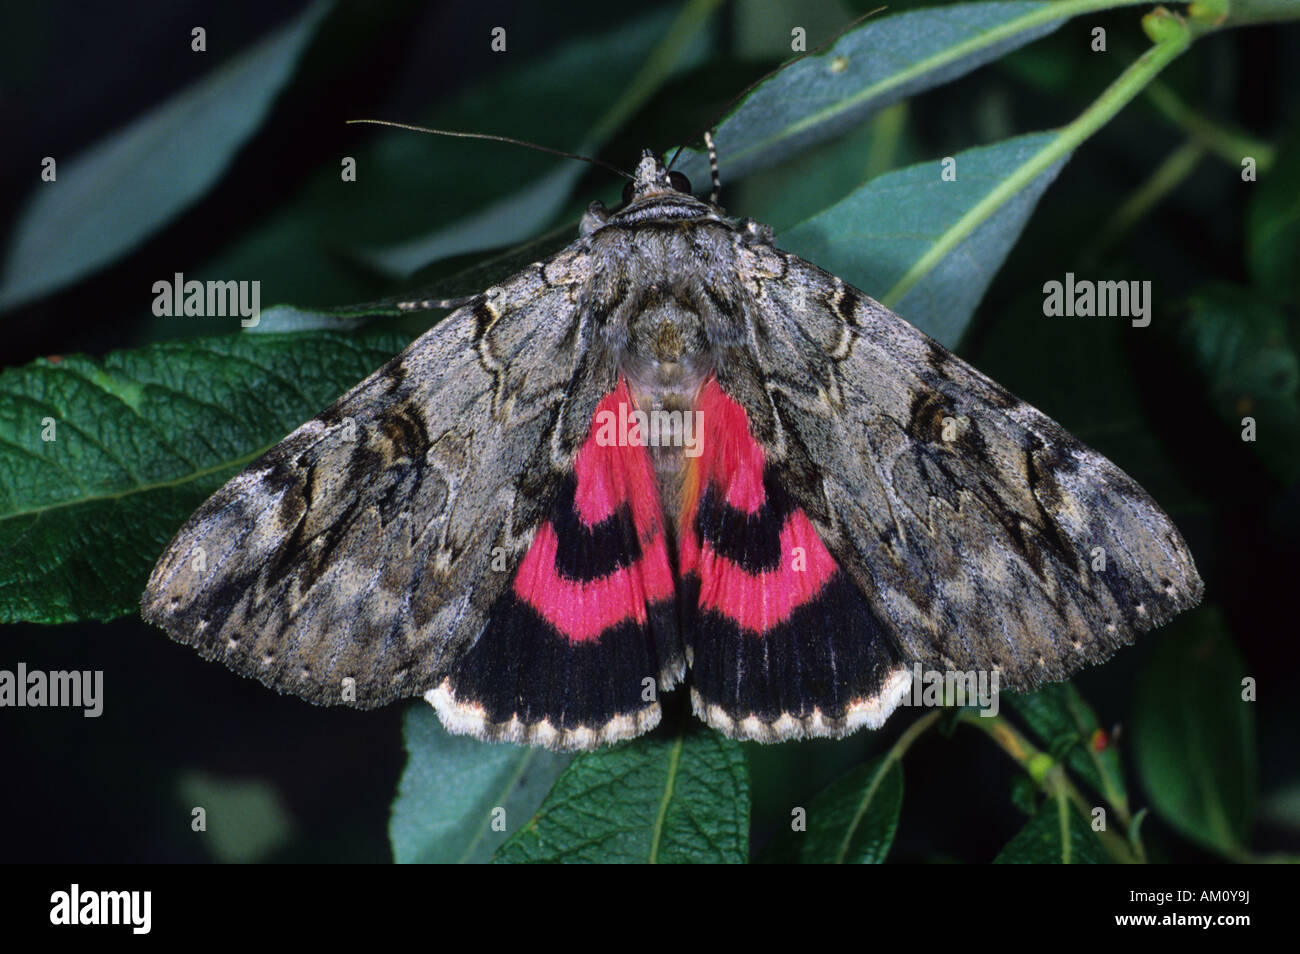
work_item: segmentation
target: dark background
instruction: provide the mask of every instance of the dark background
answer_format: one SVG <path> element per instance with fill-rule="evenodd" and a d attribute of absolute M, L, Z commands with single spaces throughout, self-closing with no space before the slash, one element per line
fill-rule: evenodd
<path fill-rule="evenodd" d="M 1045 196 L 979 309 L 959 353 L 1115 459 L 1167 508 L 1183 531 L 1247 669 L 1261 685 L 1257 714 L 1261 797 L 1268 806 L 1251 841 L 1259 852 L 1300 849 L 1300 812 L 1280 796 L 1296 787 L 1297 668 L 1294 610 L 1300 518 L 1300 487 L 1244 450 L 1178 331 L 1198 290 L 1211 279 L 1250 289 L 1245 208 L 1252 194 L 1234 170 L 1209 157 L 1163 202 L 1103 254 L 1106 276 L 1153 279 L 1157 311 L 1150 335 L 1048 322 L 1041 315 L 1041 282 L 1064 274 L 1115 209 L 1184 137 L 1140 99 L 1081 149 Z M 21 625 L 0 629 L 0 668 L 104 669 L 108 703 L 101 719 L 84 719 L 78 710 L 4 710 L 0 715 L 2 859 L 18 861 L 214 861 L 211 844 L 189 832 L 189 805 L 225 799 L 253 820 L 246 840 L 225 849 L 225 859 L 388 861 L 387 813 L 402 766 L 401 707 L 368 713 L 313 708 L 213 666 L 134 618 L 105 624 Z M 131 347 L 156 336 L 143 288 L 176 270 L 195 271 L 294 197 L 313 173 L 369 134 L 342 121 L 372 115 L 412 120 L 504 67 L 485 40 L 495 24 L 509 27 L 510 59 L 543 58 L 565 39 L 616 25 L 627 11 L 607 3 L 420 4 L 388 2 L 345 4 L 331 17 L 269 119 L 208 196 L 133 254 L 71 287 L 3 318 L 3 364 L 21 365 L 41 355 Z M 8 6 L 0 51 L 3 76 L 0 220 L 10 220 L 31 188 L 40 156 L 71 157 L 195 79 L 305 6 L 283 0 L 253 4 L 139 2 Z M 1136 9 L 1075 21 L 1021 53 L 912 100 L 899 164 L 942 155 L 1008 134 L 1048 128 L 1072 119 L 1144 46 Z M 908 756 L 903 819 L 892 859 L 989 861 L 1024 822 L 1008 796 L 1018 771 L 999 751 L 973 736 L 931 734 Z M 1168 83 L 1204 114 L 1279 146 L 1295 143 L 1300 95 L 1300 29 L 1262 27 L 1208 37 L 1168 71 Z M 736 52 L 733 8 L 718 19 L 707 63 L 670 82 L 600 154 L 627 167 L 645 144 L 664 149 L 692 133 L 781 58 Z M 885 730 L 846 742 L 788 745 L 753 753 L 756 837 L 760 843 L 791 794 L 814 791 L 865 752 L 882 750 L 914 716 L 900 711 Z M 1106 725 L 1123 725 L 1157 633 L 1075 680 Z M 337 305 L 390 293 L 391 287 L 340 262 L 340 276 L 286 276 L 271 299 Z M 1149 461 L 1135 444 L 1109 440 L 1092 407 L 1112 388 L 1135 389 L 1142 428 L 1162 455 Z M 1216 860 L 1152 820 L 1144 833 L 1156 858 Z M 574 192 L 577 206 L 611 187 L 606 174 L 593 170 Z M 1113 53 L 1104 59 L 1087 53 L 1088 29 L 1107 25 Z M 1291 329 L 1277 350 L 1294 355 L 1295 299 L 1274 301 Z M 495 168 L 533 168 L 534 156 L 502 146 Z M 208 28 L 209 54 L 191 54 L 188 31 L 196 24 Z M 723 196 L 732 213 L 744 214 L 744 183 Z M 422 188 L 457 190 L 431 167 Z M 489 114 L 475 128 L 510 133 Z M 1145 802 L 1137 777 L 1129 777 L 1131 798 Z"/>

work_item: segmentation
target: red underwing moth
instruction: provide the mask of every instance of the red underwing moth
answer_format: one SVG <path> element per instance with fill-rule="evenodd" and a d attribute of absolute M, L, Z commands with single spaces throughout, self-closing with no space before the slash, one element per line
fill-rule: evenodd
<path fill-rule="evenodd" d="M 882 724 L 909 689 L 912 669 L 998 672 L 1003 688 L 1025 689 L 1065 678 L 1199 601 L 1203 586 L 1181 535 L 1152 499 L 1116 466 L 857 289 L 775 246 L 767 226 L 728 217 L 646 151 L 616 213 L 593 203 L 573 244 L 470 300 L 217 491 L 184 525 L 155 567 L 142 601 L 143 616 L 207 657 L 313 703 L 369 707 L 423 695 L 452 733 L 579 750 L 645 733 L 661 720 L 660 692 L 688 684 L 694 713 L 727 736 L 764 741 L 843 734 Z"/>

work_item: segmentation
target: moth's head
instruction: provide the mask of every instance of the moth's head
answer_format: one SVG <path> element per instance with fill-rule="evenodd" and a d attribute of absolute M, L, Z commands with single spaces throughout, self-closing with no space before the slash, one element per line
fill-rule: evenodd
<path fill-rule="evenodd" d="M 667 194 L 681 194 L 689 196 L 691 192 L 691 184 L 685 175 L 679 172 L 668 170 L 650 149 L 645 149 L 633 176 L 624 187 L 623 200 L 625 206 L 653 196 Z"/>
<path fill-rule="evenodd" d="M 625 226 L 651 221 L 722 220 L 722 211 L 715 204 L 691 195 L 691 183 L 684 174 L 669 169 L 647 148 L 624 189 L 622 208 L 610 213 L 600 201 L 591 204 L 579 225 L 579 233 L 585 237 L 610 224 Z"/>

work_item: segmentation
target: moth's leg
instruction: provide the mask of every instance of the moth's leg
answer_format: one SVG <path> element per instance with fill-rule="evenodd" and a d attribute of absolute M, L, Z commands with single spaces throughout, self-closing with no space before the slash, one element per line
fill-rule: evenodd
<path fill-rule="evenodd" d="M 460 308 L 474 300 L 475 296 L 441 299 L 429 299 L 402 301 L 398 302 L 396 306 L 400 311 L 410 311 Z"/>

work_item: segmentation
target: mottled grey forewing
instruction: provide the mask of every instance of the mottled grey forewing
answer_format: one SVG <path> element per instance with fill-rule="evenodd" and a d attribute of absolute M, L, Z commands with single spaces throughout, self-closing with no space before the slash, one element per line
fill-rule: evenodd
<path fill-rule="evenodd" d="M 1122 470 L 866 295 L 795 256 L 757 244 L 741 248 L 739 262 L 749 336 L 729 346 L 718 362 L 719 383 L 744 405 L 756 435 L 832 553 L 867 595 L 908 659 L 941 669 L 1001 669 L 1005 685 L 1022 689 L 1064 677 L 1199 601 L 1203 587 L 1189 551 L 1167 514 Z"/>
<path fill-rule="evenodd" d="M 581 243 L 541 265 L 532 266 L 453 313 L 317 417 L 300 427 L 214 494 L 185 524 L 155 567 L 142 601 L 142 615 L 185 643 L 272 687 L 322 704 L 347 702 L 364 708 L 424 693 L 482 629 L 488 610 L 525 552 L 556 483 L 584 436 L 598 398 L 613 385 L 613 367 L 593 366 L 584 292 L 591 280 L 589 258 Z"/>

